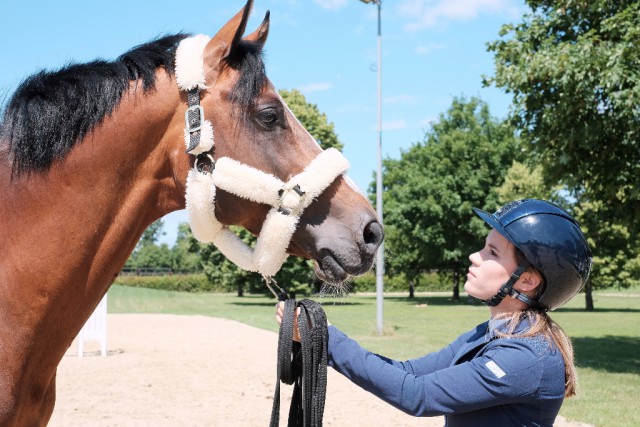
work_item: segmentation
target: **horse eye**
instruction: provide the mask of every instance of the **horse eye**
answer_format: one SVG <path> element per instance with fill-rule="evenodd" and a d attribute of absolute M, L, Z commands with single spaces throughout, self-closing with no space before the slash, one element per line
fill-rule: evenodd
<path fill-rule="evenodd" d="M 261 122 L 266 125 L 272 125 L 278 120 L 278 116 L 277 112 L 275 108 L 270 108 L 260 111 L 258 117 Z"/>

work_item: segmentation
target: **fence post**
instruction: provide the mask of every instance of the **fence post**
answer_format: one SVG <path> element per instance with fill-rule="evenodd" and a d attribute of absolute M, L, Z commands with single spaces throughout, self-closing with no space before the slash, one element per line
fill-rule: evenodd
<path fill-rule="evenodd" d="M 100 345 L 100 352 L 102 357 L 106 357 L 107 353 L 107 338 L 106 334 L 107 330 L 107 295 L 106 293 L 79 333 L 78 338 L 78 356 L 82 358 L 84 355 L 84 341 L 99 341 Z"/>

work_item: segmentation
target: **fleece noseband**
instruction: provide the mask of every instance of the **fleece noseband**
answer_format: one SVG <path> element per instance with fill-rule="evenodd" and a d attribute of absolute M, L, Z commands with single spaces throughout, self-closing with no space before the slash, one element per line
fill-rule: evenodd
<path fill-rule="evenodd" d="M 203 63 L 203 52 L 210 38 L 201 35 L 184 39 L 176 50 L 176 78 L 179 88 L 187 92 L 189 106 L 185 114 L 185 145 L 189 154 L 197 156 L 187 178 L 186 203 L 193 235 L 203 243 L 214 243 L 226 257 L 243 269 L 257 272 L 268 278 L 276 274 L 288 256 L 286 251 L 303 211 L 338 177 L 348 169 L 348 162 L 337 149 L 329 149 L 321 152 L 302 172 L 285 182 L 269 174 L 227 157 L 215 160 L 211 153 L 214 146 L 213 128 L 210 122 L 204 119 L 204 112 L 200 104 L 199 91 L 206 88 Z M 215 218 L 215 201 L 216 187 L 254 202 L 271 206 L 258 237 L 255 248 L 251 248 L 227 227 Z"/>

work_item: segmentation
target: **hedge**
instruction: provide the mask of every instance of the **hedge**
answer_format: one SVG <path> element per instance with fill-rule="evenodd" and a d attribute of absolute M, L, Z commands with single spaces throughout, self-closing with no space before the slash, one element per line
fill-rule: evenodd
<path fill-rule="evenodd" d="M 230 292 L 223 284 L 209 282 L 205 274 L 175 274 L 152 276 L 122 275 L 117 277 L 114 284 L 126 286 L 165 290 L 189 292 Z M 418 278 L 415 291 L 447 291 L 451 289 L 450 280 L 434 272 L 422 275 Z M 353 279 L 353 292 L 376 292 L 376 278 L 373 271 Z M 384 276 L 384 292 L 408 292 L 409 286 L 404 275 Z"/>
<path fill-rule="evenodd" d="M 133 287 L 140 287 L 153 289 L 177 291 L 192 292 L 224 292 L 228 291 L 218 284 L 210 283 L 204 274 L 175 274 L 173 275 L 145 276 L 123 275 L 117 277 L 114 284 Z"/>

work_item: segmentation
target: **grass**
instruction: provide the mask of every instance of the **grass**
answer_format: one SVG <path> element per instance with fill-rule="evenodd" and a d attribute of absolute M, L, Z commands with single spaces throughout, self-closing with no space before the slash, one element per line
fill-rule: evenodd
<path fill-rule="evenodd" d="M 580 397 L 565 400 L 560 414 L 567 418 L 599 426 L 640 426 L 640 413 L 634 409 L 640 392 L 640 289 L 621 291 L 603 291 L 594 293 L 595 312 L 584 312 L 584 299 L 580 296 L 551 315 L 573 339 L 580 384 Z M 379 337 L 375 332 L 375 295 L 358 294 L 344 299 L 313 298 L 323 303 L 329 320 L 371 350 L 398 359 L 413 358 L 444 347 L 461 333 L 487 319 L 488 312 L 485 306 L 466 303 L 464 295 L 459 303 L 453 302 L 448 294 L 420 294 L 413 300 L 399 294 L 385 295 L 384 308 L 384 335 Z M 166 313 L 213 316 L 237 320 L 256 327 L 276 331 L 274 300 L 261 296 L 250 295 L 240 298 L 230 294 L 192 294 L 113 286 L 109 293 L 109 312 L 114 313 Z"/>

